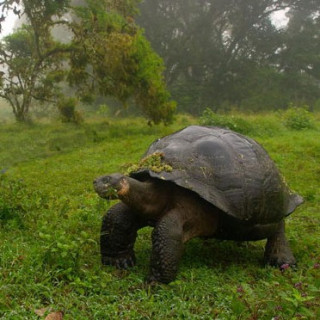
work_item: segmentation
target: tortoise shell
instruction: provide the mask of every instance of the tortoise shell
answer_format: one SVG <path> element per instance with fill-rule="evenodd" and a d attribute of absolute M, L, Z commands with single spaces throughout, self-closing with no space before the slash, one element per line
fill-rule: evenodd
<path fill-rule="evenodd" d="M 297 206 L 303 202 L 302 198 L 290 190 L 274 163 L 262 146 L 252 139 L 233 131 L 217 127 L 190 126 L 182 130 L 157 140 L 151 144 L 144 157 L 156 153 L 160 153 L 164 163 L 172 167 L 170 171 L 155 172 L 146 168 L 130 174 L 138 179 L 146 174 L 152 177 L 171 182 L 181 187 L 191 190 L 207 201 L 234 218 L 247 222 L 264 224 L 277 222 L 294 211 Z"/>

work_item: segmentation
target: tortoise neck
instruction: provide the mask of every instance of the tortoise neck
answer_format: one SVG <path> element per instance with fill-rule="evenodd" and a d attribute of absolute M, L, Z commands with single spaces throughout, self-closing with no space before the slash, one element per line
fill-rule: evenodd
<path fill-rule="evenodd" d="M 170 187 L 164 185 L 161 181 L 156 179 L 152 179 L 145 181 L 140 181 L 126 176 L 125 181 L 125 185 L 118 193 L 119 198 L 127 205 L 132 208 L 140 214 L 147 217 L 156 217 L 162 214 L 163 210 L 167 205 L 169 201 Z"/>

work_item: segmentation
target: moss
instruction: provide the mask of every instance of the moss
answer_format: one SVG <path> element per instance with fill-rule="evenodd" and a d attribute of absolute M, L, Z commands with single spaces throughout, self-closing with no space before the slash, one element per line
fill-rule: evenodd
<path fill-rule="evenodd" d="M 141 170 L 150 170 L 157 173 L 164 172 L 170 172 L 174 169 L 169 165 L 163 162 L 163 153 L 159 152 L 155 152 L 151 154 L 141 159 L 138 163 L 129 165 L 126 170 L 126 174 L 130 174 Z"/>

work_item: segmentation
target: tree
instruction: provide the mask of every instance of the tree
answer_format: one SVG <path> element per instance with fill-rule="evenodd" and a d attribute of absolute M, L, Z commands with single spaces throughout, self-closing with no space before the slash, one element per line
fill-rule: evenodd
<path fill-rule="evenodd" d="M 278 90 L 274 83 L 283 85 L 281 92 L 285 88 L 286 76 L 279 68 L 279 59 L 284 43 L 284 35 L 288 30 L 277 28 L 272 21 L 272 13 L 280 10 L 289 9 L 300 11 L 306 10 L 315 13 L 320 8 L 317 0 L 284 0 L 280 1 L 270 0 L 207 0 L 203 1 L 195 0 L 149 0 L 141 4 L 141 15 L 138 22 L 146 29 L 146 35 L 155 49 L 165 61 L 166 69 L 166 77 L 173 96 L 185 110 L 198 114 L 204 107 L 213 105 L 220 106 L 225 104 L 241 106 L 250 96 L 252 100 L 263 104 L 259 106 L 270 107 L 269 96 L 278 96 Z M 283 107 L 287 100 L 293 98 L 288 93 L 284 99 L 272 99 L 279 101 L 275 107 Z"/>
<path fill-rule="evenodd" d="M 44 102 L 53 102 L 59 93 L 59 88 L 58 83 L 63 80 L 63 62 L 66 57 L 65 55 L 69 50 L 68 46 L 62 44 L 54 40 L 51 34 L 51 29 L 56 25 L 64 21 L 56 20 L 66 12 L 66 1 L 47 1 L 44 3 L 40 1 L 24 1 L 24 12 L 31 23 L 25 25 L 17 31 L 3 39 L 0 44 L 0 63 L 2 71 L 1 78 L 0 96 L 9 102 L 17 121 L 23 121 L 27 120 L 30 108 L 33 100 Z M 14 8 L 15 12 L 20 13 L 16 6 Z"/>
<path fill-rule="evenodd" d="M 285 77 L 285 89 L 290 92 L 296 103 L 307 104 L 311 104 L 320 98 L 320 54 L 320 11 L 316 12 L 310 8 L 305 8 L 301 10 L 294 9 L 289 12 L 290 20 L 286 31 L 283 35 L 283 44 L 278 53 L 278 69 Z"/>
<path fill-rule="evenodd" d="M 126 106 L 129 99 L 133 98 L 141 108 L 146 117 L 155 123 L 162 121 L 167 122 L 171 120 L 175 107 L 174 102 L 170 101 L 170 96 L 165 87 L 165 83 L 162 75 L 164 68 L 162 60 L 154 53 L 140 28 L 134 23 L 133 16 L 136 12 L 135 5 L 137 1 L 133 2 L 90 0 L 85 7 L 77 7 L 75 12 L 79 20 L 75 20 L 71 27 L 74 33 L 72 44 L 74 50 L 71 57 L 71 69 L 69 75 L 69 82 L 76 87 L 83 98 L 87 98 L 93 92 L 97 92 L 101 95 L 108 96 L 114 96 Z M 108 11 L 104 10 L 107 5 L 111 6 Z"/>
<path fill-rule="evenodd" d="M 67 50 L 63 45 L 58 46 L 54 46 L 52 50 L 47 49 L 45 53 L 35 50 L 34 43 L 35 40 L 32 33 L 26 25 L 18 31 L 4 38 L 0 45 L 0 65 L 2 65 L 4 70 L 1 75 L 0 90 L 0 96 L 9 102 L 17 121 L 25 121 L 27 120 L 31 104 L 33 100 L 39 101 L 42 103 L 48 102 L 52 104 L 59 95 L 60 91 L 59 82 L 63 80 L 64 74 L 62 62 L 64 54 Z"/>
<path fill-rule="evenodd" d="M 42 102 L 50 100 L 56 101 L 62 98 L 60 82 L 66 78 L 83 100 L 89 97 L 88 93 L 115 97 L 125 105 L 132 97 L 141 107 L 146 117 L 156 123 L 162 121 L 166 122 L 170 121 L 175 107 L 166 88 L 162 75 L 163 69 L 162 60 L 155 54 L 146 40 L 141 29 L 135 24 L 133 17 L 136 13 L 137 0 L 127 1 L 93 0 L 81 1 L 80 5 L 71 6 L 69 1 L 37 0 L 23 0 L 22 12 L 27 17 L 27 23 L 17 32 L 5 38 L 1 44 L 0 61 L 4 67 L 1 85 L 1 96 L 9 101 L 18 120 L 24 121 L 28 113 L 33 98 Z M 52 31 L 58 25 L 64 25 L 69 31 L 72 39 L 67 43 L 62 43 L 53 38 Z M 18 0 L 8 0 L 1 3 L 7 10 L 17 10 Z M 66 20 L 66 13 L 70 15 Z"/>

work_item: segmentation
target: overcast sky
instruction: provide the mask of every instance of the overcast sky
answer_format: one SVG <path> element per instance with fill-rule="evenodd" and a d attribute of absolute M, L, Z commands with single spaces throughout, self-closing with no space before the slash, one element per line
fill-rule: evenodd
<path fill-rule="evenodd" d="M 2 26 L 2 28 L 1 37 L 5 36 L 12 32 L 12 30 L 14 26 L 15 20 L 16 22 L 17 16 L 12 12 L 10 12 Z M 288 10 L 281 10 L 272 14 L 272 17 L 274 24 L 280 28 L 285 26 L 289 20 L 285 15 L 287 11 Z"/>
<path fill-rule="evenodd" d="M 273 23 L 279 28 L 286 26 L 290 18 L 286 17 L 286 13 L 287 13 L 289 9 L 287 9 L 285 10 L 277 11 L 271 15 L 272 17 Z"/>
<path fill-rule="evenodd" d="M 5 21 L 2 25 L 2 29 L 1 36 L 5 36 L 9 34 L 12 30 L 16 19 L 18 17 L 12 12 L 10 12 L 8 16 L 7 16 Z"/>

